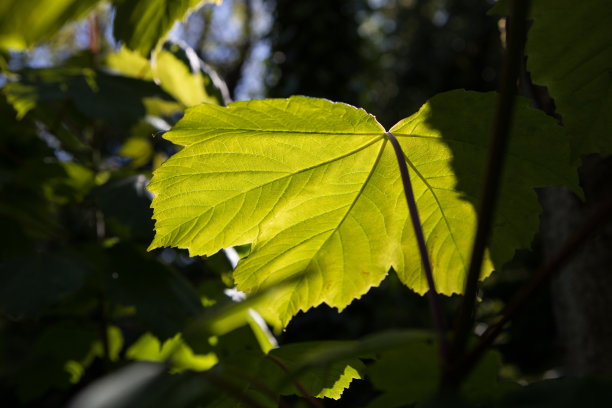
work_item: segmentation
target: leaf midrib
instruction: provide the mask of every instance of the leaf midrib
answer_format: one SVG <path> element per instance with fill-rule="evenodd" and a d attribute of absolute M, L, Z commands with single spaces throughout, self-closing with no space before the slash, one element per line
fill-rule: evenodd
<path fill-rule="evenodd" d="M 367 177 L 350 205 L 346 211 L 342 219 L 338 223 L 336 227 L 325 231 L 323 233 L 330 233 L 329 235 L 314 254 L 312 255 L 310 260 L 304 270 L 308 270 L 316 259 L 319 253 L 327 244 L 333 236 L 341 227 L 358 201 L 369 182 L 379 163 L 387 143 L 387 139 L 382 135 L 383 142 L 380 148 L 376 158 Z M 311 236 L 309 238 L 298 243 L 277 254 L 272 258 L 266 262 L 270 263 L 312 238 Z M 301 285 L 303 281 L 308 280 L 306 275 L 300 278 L 295 284 L 296 287 Z M 245 277 L 248 279 L 258 270 L 254 270 L 249 274 Z M 279 234 L 283 231 L 279 231 L 276 235 L 268 239 L 268 242 L 274 239 Z"/>

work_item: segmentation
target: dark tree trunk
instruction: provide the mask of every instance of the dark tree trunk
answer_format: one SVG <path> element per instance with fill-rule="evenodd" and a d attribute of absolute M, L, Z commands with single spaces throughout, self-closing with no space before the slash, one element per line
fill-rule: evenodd
<path fill-rule="evenodd" d="M 609 218 L 586 243 L 574 258 L 566 264 L 562 271 L 551 283 L 552 296 L 560 343 L 564 353 L 564 370 L 567 375 L 593 375 L 612 374 L 612 220 Z M 592 155 L 583 159 L 583 165 L 580 171 L 581 182 L 587 200 L 583 202 L 565 188 L 547 189 L 540 195 L 544 210 L 542 218 L 542 241 L 545 258 L 549 259 L 555 254 L 572 233 L 592 211 L 596 204 L 604 197 L 612 192 L 612 158 L 602 159 L 598 156 Z"/>

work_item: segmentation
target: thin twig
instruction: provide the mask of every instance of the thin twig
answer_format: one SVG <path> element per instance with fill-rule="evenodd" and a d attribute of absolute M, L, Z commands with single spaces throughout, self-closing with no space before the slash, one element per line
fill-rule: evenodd
<path fill-rule="evenodd" d="M 417 207 L 416 202 L 411 184 L 405 157 L 398 141 L 392 133 L 387 132 L 387 135 L 394 149 L 400 169 L 405 195 L 407 202 L 424 269 L 429 289 L 428 296 L 431 309 L 438 336 L 441 361 L 446 365 L 448 357 L 448 347 L 446 339 L 446 328 L 438 294 L 436 289 L 429 257 Z"/>
<path fill-rule="evenodd" d="M 317 408 L 323 408 L 321 404 L 307 391 L 299 381 L 294 380 L 294 384 L 299 391 L 312 407 Z M 268 359 L 269 358 L 279 366 L 284 371 L 288 374 L 291 374 L 291 372 L 287 366 L 282 360 L 275 356 L 271 354 L 267 354 Z"/>
<path fill-rule="evenodd" d="M 514 102 L 517 86 L 517 80 L 525 41 L 527 25 L 526 21 L 528 10 L 529 0 L 514 0 L 512 4 L 512 24 L 508 25 L 508 44 L 505 55 L 499 96 L 488 160 L 485 183 L 479 208 L 478 225 L 474 242 L 463 299 L 455 326 L 455 335 L 451 350 L 451 365 L 462 358 L 472 326 L 482 262 L 490 235 L 508 143 L 513 114 Z M 448 366 L 442 381 L 442 388 L 452 388 L 458 385 L 462 379 L 450 374 L 457 371 Z"/>
<path fill-rule="evenodd" d="M 527 301 L 536 290 L 541 287 L 543 283 L 561 270 L 563 265 L 567 262 L 597 229 L 602 226 L 607 219 L 612 216 L 612 194 L 609 194 L 604 201 L 599 204 L 580 228 L 574 232 L 554 258 L 537 272 L 535 276 L 526 283 L 512 298 L 501 313 L 501 319 L 487 329 L 480 338 L 479 342 L 469 354 L 458 364 L 456 369 L 458 375 L 467 375 L 482 355 L 498 336 L 506 324 L 513 318 L 516 313 Z"/>

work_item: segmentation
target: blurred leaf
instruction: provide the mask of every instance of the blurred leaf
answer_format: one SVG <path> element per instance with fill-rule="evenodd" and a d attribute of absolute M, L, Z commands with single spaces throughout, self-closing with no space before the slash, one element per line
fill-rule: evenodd
<path fill-rule="evenodd" d="M 152 80 L 153 76 L 150 61 L 136 52 L 129 49 L 122 45 L 117 52 L 109 54 L 105 59 L 104 64 L 118 73 L 124 76 L 145 80 Z"/>
<path fill-rule="evenodd" d="M 149 162 L 153 154 L 153 148 L 151 142 L 152 138 L 145 133 L 141 132 L 140 135 L 129 137 L 123 144 L 118 153 L 121 156 L 126 157 L 131 159 L 131 166 L 134 168 L 138 168 L 143 166 Z"/>
<path fill-rule="evenodd" d="M 114 25 L 114 31 L 117 39 L 122 41 L 130 49 L 137 51 L 144 56 L 148 56 L 153 48 L 163 39 L 176 21 L 182 19 L 193 9 L 205 3 L 221 4 L 221 0 L 113 0 L 117 7 Z"/>
<path fill-rule="evenodd" d="M 210 103 L 218 105 L 223 105 L 224 103 L 221 91 L 215 87 L 213 80 L 200 66 L 201 62 L 193 50 L 189 49 L 185 50 L 176 44 L 172 44 L 166 49 L 161 50 L 156 56 L 153 72 L 161 87 L 167 92 L 187 107 L 194 106 L 203 103 Z M 184 58 L 180 58 L 180 54 L 185 54 Z M 214 90 L 212 93 L 206 92 L 210 89 Z"/>
<path fill-rule="evenodd" d="M 169 102 L 173 99 L 152 82 L 126 77 L 119 76 L 89 69 L 71 68 L 47 68 L 43 69 L 27 69 L 19 72 L 20 82 L 8 82 L 2 91 L 7 95 L 7 100 L 14 106 L 19 118 L 23 117 L 31 110 L 39 104 L 46 103 L 54 107 L 58 119 L 62 119 L 62 110 L 58 106 L 61 101 L 69 102 L 82 114 L 90 118 L 101 119 L 120 127 L 128 127 L 145 117 L 147 113 L 145 100 L 153 98 Z"/>
<path fill-rule="evenodd" d="M 105 276 L 109 300 L 126 305 L 135 306 L 137 315 L 146 328 L 162 341 L 172 337 L 184 328 L 189 319 L 198 315 L 204 310 L 197 293 L 187 281 L 179 275 L 147 255 L 143 255 L 139 249 L 125 244 L 118 244 L 106 250 L 109 261 L 109 269 Z"/>
<path fill-rule="evenodd" d="M 81 201 L 94 185 L 95 181 L 93 171 L 77 163 L 71 162 L 59 162 L 58 164 L 65 172 L 65 176 L 50 179 L 43 187 L 47 199 L 60 204 L 64 204 L 70 202 L 77 202 Z"/>
<path fill-rule="evenodd" d="M 30 317 L 36 318 L 42 316 L 52 306 L 59 302 L 64 298 L 80 289 L 83 284 L 85 276 L 91 271 L 91 266 L 77 255 L 66 251 L 57 251 L 53 253 L 47 252 L 32 254 L 26 257 L 14 258 L 5 260 L 0 263 L 0 308 L 10 315 L 15 318 Z"/>
<path fill-rule="evenodd" d="M 130 346 L 126 352 L 126 358 L 135 360 L 159 362 L 166 362 L 170 364 L 172 368 L 171 372 L 180 372 L 185 370 L 202 371 L 208 370 L 218 362 L 216 355 L 212 352 L 205 354 L 195 354 L 193 350 L 183 341 L 180 334 L 178 334 L 162 343 L 156 337 L 149 333 L 144 333 L 134 344 Z"/>
<path fill-rule="evenodd" d="M 46 40 L 61 29 L 68 22 L 81 17 L 94 7 L 101 0 L 3 0 L 0 4 L 0 49 L 21 49 L 30 47 L 39 41 Z"/>
<path fill-rule="evenodd" d="M 289 286 L 296 281 L 304 277 L 303 273 L 296 276 L 292 277 L 280 282 L 276 282 L 243 300 L 237 301 L 233 301 L 227 297 L 220 302 L 216 302 L 215 305 L 207 309 L 205 313 L 193 322 L 186 330 L 185 334 L 190 339 L 196 336 L 221 336 L 239 328 L 248 325 L 248 326 L 263 324 L 263 322 L 254 323 L 253 312 L 254 310 L 273 299 L 285 290 Z M 264 350 L 269 347 L 265 345 L 267 334 L 262 333 L 258 333 L 258 328 L 254 333 L 258 341 L 263 341 L 259 344 Z"/>

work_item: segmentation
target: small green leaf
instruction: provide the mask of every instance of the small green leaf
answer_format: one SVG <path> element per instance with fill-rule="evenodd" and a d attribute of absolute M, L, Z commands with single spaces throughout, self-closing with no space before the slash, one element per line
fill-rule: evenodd
<path fill-rule="evenodd" d="M 354 107 L 321 99 L 296 97 L 233 103 L 226 108 L 206 104 L 187 111 L 185 117 L 164 137 L 185 147 L 156 171 L 148 188 L 156 195 L 153 201 L 156 235 L 150 247 L 175 246 L 189 249 L 191 255 L 208 255 L 230 246 L 253 243 L 250 255 L 238 264 L 234 277 L 239 289 L 249 293 L 306 272 L 271 301 L 256 310 L 277 328 L 285 325 L 294 314 L 324 302 L 341 310 L 381 281 L 392 266 L 405 284 L 421 294 L 427 290 L 394 152 L 387 140 L 385 130 L 372 115 Z M 390 129 L 399 139 L 406 157 L 439 292 L 448 294 L 462 291 L 476 219 L 475 205 L 479 200 L 496 95 L 455 91 L 437 96 L 411 117 Z M 551 184 L 576 185 L 576 175 L 569 166 L 569 151 L 562 129 L 544 114 L 528 108 L 524 99 L 517 109 L 517 124 L 504 184 L 503 202 L 494 226 L 491 255 L 498 268 L 520 247 L 528 247 L 537 228 L 539 206 L 533 187 Z M 488 258 L 483 267 L 482 278 L 490 274 L 494 266 Z"/>
<path fill-rule="evenodd" d="M 162 343 L 156 337 L 149 333 L 144 333 L 134 344 L 130 346 L 126 352 L 126 358 L 134 360 L 161 362 L 168 361 L 172 363 L 173 372 L 179 372 L 185 370 L 204 371 L 209 369 L 219 361 L 214 353 L 200 354 L 195 354 L 191 348 L 183 341 L 180 334 L 178 334 Z"/>

